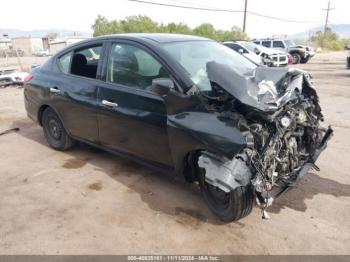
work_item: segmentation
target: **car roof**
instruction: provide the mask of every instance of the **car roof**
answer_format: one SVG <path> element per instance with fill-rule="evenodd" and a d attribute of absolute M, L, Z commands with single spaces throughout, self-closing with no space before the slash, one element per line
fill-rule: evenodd
<path fill-rule="evenodd" d="M 286 39 L 284 38 L 272 38 L 274 39 L 268 38 L 263 38 L 259 39 L 254 39 L 251 41 L 282 41 L 291 40 L 287 38 Z"/>
<path fill-rule="evenodd" d="M 75 48 L 79 48 L 82 46 L 88 45 L 91 43 L 95 43 L 101 40 L 129 40 L 137 42 L 142 43 L 149 46 L 150 45 L 157 48 L 163 43 L 183 42 L 188 41 L 213 41 L 213 40 L 202 37 L 195 36 L 191 35 L 175 34 L 163 33 L 126 33 L 124 34 L 117 34 L 107 35 L 95 37 L 80 41 L 76 43 L 72 44 L 56 53 L 54 56 L 58 57 L 70 50 L 74 50 Z"/>
<path fill-rule="evenodd" d="M 142 40 L 146 40 L 155 42 L 160 43 L 179 42 L 186 41 L 208 41 L 208 40 L 212 41 L 212 40 L 202 37 L 197 36 L 180 34 L 160 33 L 129 33 L 125 34 L 119 34 L 107 35 L 94 38 L 95 39 L 128 39 L 135 40 L 137 39 Z"/>

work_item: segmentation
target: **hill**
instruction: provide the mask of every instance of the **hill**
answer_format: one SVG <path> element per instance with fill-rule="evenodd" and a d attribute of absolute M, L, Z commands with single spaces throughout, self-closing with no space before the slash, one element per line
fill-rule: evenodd
<path fill-rule="evenodd" d="M 60 29 L 49 29 L 29 30 L 10 29 L 6 29 L 0 28 L 0 37 L 1 37 L 5 34 L 7 34 L 10 38 L 15 37 L 29 37 L 27 36 L 36 37 L 41 37 L 45 36 L 49 33 L 56 33 L 58 37 L 73 36 L 80 36 L 87 37 L 92 36 L 92 32 L 83 31 L 79 31 Z"/>
<path fill-rule="evenodd" d="M 346 39 L 350 38 L 350 24 L 330 24 L 329 26 L 332 30 L 338 34 L 340 38 L 342 38 Z M 305 39 L 309 37 L 309 35 L 311 35 L 317 32 L 317 31 L 321 31 L 325 28 L 323 26 L 319 26 L 314 28 L 313 28 L 308 31 L 303 32 L 295 34 L 289 36 L 289 38 L 294 39 Z"/>

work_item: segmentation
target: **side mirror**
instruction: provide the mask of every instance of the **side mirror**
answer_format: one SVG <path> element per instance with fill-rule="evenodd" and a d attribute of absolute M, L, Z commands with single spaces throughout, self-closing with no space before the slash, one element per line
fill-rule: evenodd
<path fill-rule="evenodd" d="M 156 93 L 162 96 L 167 94 L 171 89 L 174 89 L 174 83 L 171 79 L 167 78 L 157 78 L 152 81 L 152 85 L 151 90 Z"/>
<path fill-rule="evenodd" d="M 238 52 L 241 54 L 245 53 L 243 52 L 245 51 L 241 48 L 237 50 L 239 51 Z"/>

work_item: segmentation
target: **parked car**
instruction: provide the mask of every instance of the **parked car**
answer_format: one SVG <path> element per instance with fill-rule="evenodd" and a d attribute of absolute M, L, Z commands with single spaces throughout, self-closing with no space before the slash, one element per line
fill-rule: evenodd
<path fill-rule="evenodd" d="M 254 44 L 254 43 L 246 41 L 236 41 L 236 43 L 257 54 L 261 59 L 263 63 L 263 64 L 274 67 L 280 67 L 287 66 L 288 64 L 289 59 L 288 58 L 288 54 L 280 50 L 270 48 L 266 48 L 262 46 Z"/>
<path fill-rule="evenodd" d="M 50 55 L 50 54 L 48 50 L 38 50 L 32 54 L 35 56 L 40 57 L 46 57 Z"/>
<path fill-rule="evenodd" d="M 344 47 L 345 50 L 350 50 L 350 44 L 346 45 Z"/>
<path fill-rule="evenodd" d="M 324 150 L 333 130 L 321 127 L 320 123 L 323 119 L 316 91 L 311 84 L 307 73 L 303 71 L 258 66 L 240 54 L 212 40 L 194 36 L 166 34 L 125 34 L 100 37 L 84 41 L 63 49 L 39 67 L 34 69 L 27 79 L 24 90 L 25 106 L 28 116 L 42 126 L 48 144 L 55 150 L 66 150 L 73 146 L 75 141 L 81 141 L 134 160 L 156 169 L 175 178 L 189 182 L 198 182 L 209 208 L 223 221 L 233 221 L 247 216 L 251 211 L 256 197 L 263 211 L 274 199 L 291 186 L 295 186 L 311 168 L 317 169 L 315 162 L 320 153 Z"/>
<path fill-rule="evenodd" d="M 227 41 L 223 43 L 226 46 L 241 54 L 252 61 L 257 64 L 263 64 L 263 62 L 262 57 L 256 54 L 255 52 L 248 49 L 239 43 L 232 41 Z"/>
<path fill-rule="evenodd" d="M 25 79 L 29 74 L 25 72 L 17 72 L 14 70 L 3 70 L 1 71 L 0 72 L 0 87 L 4 87 L 10 85 L 23 85 Z"/>
<path fill-rule="evenodd" d="M 350 69 L 350 53 L 348 53 L 347 60 L 346 59 L 347 63 L 347 68 Z"/>
<path fill-rule="evenodd" d="M 312 57 L 316 54 L 315 53 L 312 47 L 301 45 L 297 45 L 293 40 L 277 39 L 254 39 L 253 42 L 260 45 L 264 46 L 268 48 L 273 48 L 282 50 L 288 53 L 290 53 L 293 58 L 293 62 L 294 64 L 303 63 L 307 63 L 311 57 Z"/>

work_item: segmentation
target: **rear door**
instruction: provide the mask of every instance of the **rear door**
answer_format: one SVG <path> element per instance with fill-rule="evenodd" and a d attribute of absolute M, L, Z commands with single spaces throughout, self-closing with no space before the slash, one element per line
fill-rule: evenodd
<path fill-rule="evenodd" d="M 50 91 L 53 104 L 69 133 L 73 136 L 86 141 L 98 143 L 98 131 L 96 109 L 97 86 L 99 75 L 99 70 L 101 70 L 101 57 L 103 50 L 103 42 L 97 42 L 85 45 L 64 54 L 57 59 L 58 67 L 61 72 L 58 75 L 50 84 Z"/>
<path fill-rule="evenodd" d="M 169 144 L 167 130 L 167 117 L 165 105 L 163 99 L 158 95 L 149 90 L 153 79 L 158 78 L 170 78 L 169 73 L 167 71 L 149 50 L 142 46 L 131 41 L 123 41 L 119 42 L 111 42 L 104 68 L 104 76 L 105 82 L 100 84 L 98 88 L 97 107 L 98 105 L 98 116 L 99 138 L 102 145 L 111 149 L 135 156 L 167 166 L 172 166 L 172 159 Z"/>

